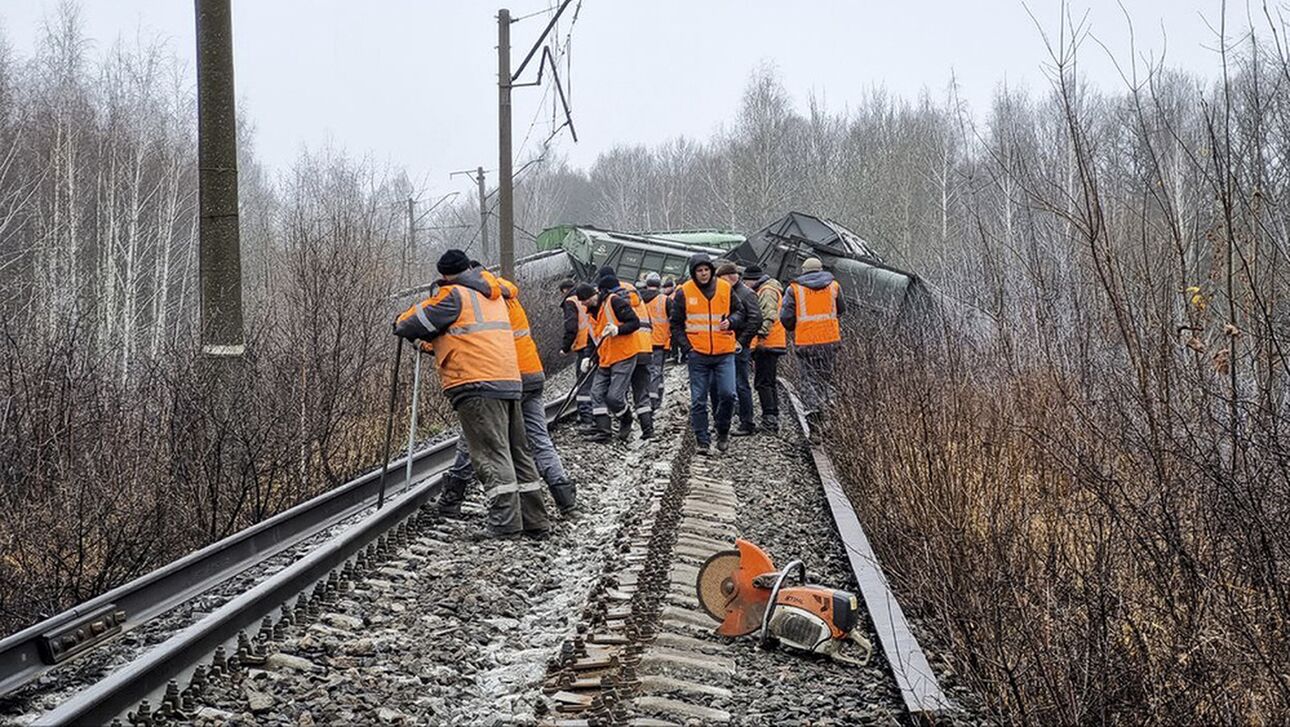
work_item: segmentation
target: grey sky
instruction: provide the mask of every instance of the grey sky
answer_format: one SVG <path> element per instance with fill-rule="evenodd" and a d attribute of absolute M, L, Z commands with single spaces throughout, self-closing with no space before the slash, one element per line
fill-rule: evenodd
<path fill-rule="evenodd" d="M 925 88 L 940 97 L 954 71 L 964 97 L 976 112 L 987 108 L 991 92 L 1003 81 L 1037 90 L 1046 86 L 1041 67 L 1048 58 L 1039 32 L 1019 0 L 925 0 L 915 3 L 868 0 L 584 0 L 573 38 L 573 108 L 581 142 L 575 145 L 565 136 L 558 145 L 576 165 L 588 165 L 598 153 L 618 143 L 656 143 L 681 134 L 702 139 L 734 115 L 748 74 L 762 61 L 773 63 L 800 105 L 813 90 L 839 110 L 878 86 L 910 98 Z M 305 144 L 315 146 L 328 139 L 353 153 L 402 166 L 433 190 L 466 189 L 466 180 L 448 180 L 448 171 L 478 165 L 496 167 L 496 3 L 471 0 L 233 0 L 238 96 L 255 125 L 258 154 L 273 170 L 286 168 Z M 1205 20 L 1218 27 L 1218 0 L 1122 0 L 1135 25 L 1138 54 L 1163 54 L 1171 65 L 1210 75 L 1217 73 L 1216 39 Z M 88 32 L 100 49 L 121 35 L 160 34 L 193 72 L 192 0 L 81 0 Z M 55 0 L 3 0 L 0 25 L 15 51 L 28 56 Z M 1130 56 L 1128 25 L 1117 0 L 1072 0 L 1072 14 L 1087 15 L 1093 33 L 1123 61 Z M 543 90 L 523 88 L 516 93 L 515 127 L 517 156 L 522 162 L 545 135 L 545 124 L 534 131 L 527 150 L 518 150 Z M 1105 51 L 1090 42 L 1080 59 L 1086 75 L 1102 87 L 1122 87 Z M 544 15 L 513 26 L 516 62 L 544 25 Z M 1033 0 L 1027 4 L 1046 29 L 1055 32 L 1060 7 L 1058 0 Z M 510 0 L 513 16 L 548 8 L 555 0 Z M 1228 25 L 1247 26 L 1245 4 L 1233 1 Z"/>

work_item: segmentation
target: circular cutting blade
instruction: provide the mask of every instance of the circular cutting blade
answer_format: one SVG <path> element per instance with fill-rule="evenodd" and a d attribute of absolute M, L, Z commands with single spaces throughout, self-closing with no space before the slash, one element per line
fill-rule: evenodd
<path fill-rule="evenodd" d="M 711 555 L 700 568 L 696 580 L 697 600 L 708 614 L 718 622 L 725 621 L 729 604 L 735 596 L 735 584 L 733 576 L 740 563 L 740 554 L 738 550 L 722 550 Z"/>

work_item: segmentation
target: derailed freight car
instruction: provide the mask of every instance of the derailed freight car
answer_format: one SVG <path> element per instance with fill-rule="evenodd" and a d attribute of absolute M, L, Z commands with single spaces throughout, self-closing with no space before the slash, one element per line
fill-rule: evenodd
<path fill-rule="evenodd" d="M 736 233 L 708 230 L 632 233 L 604 230 L 589 225 L 551 227 L 538 236 L 539 253 L 520 262 L 552 272 L 561 267 L 578 280 L 593 281 L 597 270 L 606 265 L 615 268 L 621 280 L 635 281 L 652 271 L 680 282 L 688 276 L 688 258 L 696 252 L 705 252 L 715 259 L 725 257 L 744 265 L 757 264 L 774 277 L 786 282 L 797 275 L 804 259 L 816 256 L 837 276 L 849 301 L 870 312 L 903 318 L 928 310 L 933 296 L 918 276 L 886 264 L 870 245 L 852 231 L 835 222 L 804 213 L 791 212 L 746 238 Z"/>

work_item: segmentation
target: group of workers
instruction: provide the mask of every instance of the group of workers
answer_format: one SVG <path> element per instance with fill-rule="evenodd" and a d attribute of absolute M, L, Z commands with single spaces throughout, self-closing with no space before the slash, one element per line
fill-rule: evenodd
<path fill-rule="evenodd" d="M 846 308 L 839 284 L 817 258 L 807 258 L 787 289 L 755 265 L 744 268 L 699 252 L 689 259 L 689 278 L 678 286 L 652 272 L 637 284 L 621 281 L 611 267 L 600 268 L 595 285 L 567 280 L 560 285 L 565 328 L 560 352 L 576 354 L 578 387 L 575 393 L 579 423 L 593 441 L 604 442 L 629 439 L 635 422 L 644 441 L 654 436 L 654 416 L 664 399 L 664 365 L 672 358 L 687 365 L 690 388 L 690 421 L 699 455 L 712 454 L 711 408 L 718 452 L 728 451 L 729 437 L 778 432 L 777 366 L 792 337 L 801 372 L 801 395 L 811 430 L 818 430 L 824 405 L 831 397 L 832 370 L 841 338 L 839 318 Z M 447 250 L 436 264 L 441 277 L 428 297 L 396 318 L 394 334 L 420 343 L 421 350 L 435 356 L 444 393 L 459 415 L 462 435 L 438 505 L 446 516 L 459 516 L 467 485 L 478 476 L 488 504 L 488 536 L 546 538 L 550 524 L 541 491 L 544 481 L 557 507 L 568 517 L 577 510 L 576 486 L 566 473 L 548 432 L 542 395 L 544 374 L 517 285 L 488 271 L 459 250 Z M 754 390 L 762 408 L 760 426 L 755 418 Z"/>

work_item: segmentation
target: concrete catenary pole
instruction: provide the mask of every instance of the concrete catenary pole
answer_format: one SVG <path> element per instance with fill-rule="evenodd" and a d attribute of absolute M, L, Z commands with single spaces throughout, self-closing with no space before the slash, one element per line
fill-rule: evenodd
<path fill-rule="evenodd" d="M 195 0 L 197 51 L 199 204 L 199 269 L 201 300 L 201 333 L 204 354 L 217 356 L 241 356 L 244 349 L 240 244 L 238 207 L 237 137 L 230 0 Z"/>
<path fill-rule="evenodd" d="M 514 276 L 514 244 L 512 144 L 512 113 L 511 98 L 512 84 L 510 58 L 510 31 L 511 17 L 508 9 L 499 9 L 498 14 L 498 77 L 499 99 L 499 165 L 498 176 L 499 212 L 499 252 L 501 271 L 504 276 L 510 278 Z"/>
<path fill-rule="evenodd" d="M 485 261 L 490 260 L 490 252 L 488 232 L 488 213 L 486 203 L 486 198 L 485 171 L 481 165 L 476 171 L 476 177 L 479 199 L 481 246 Z"/>

